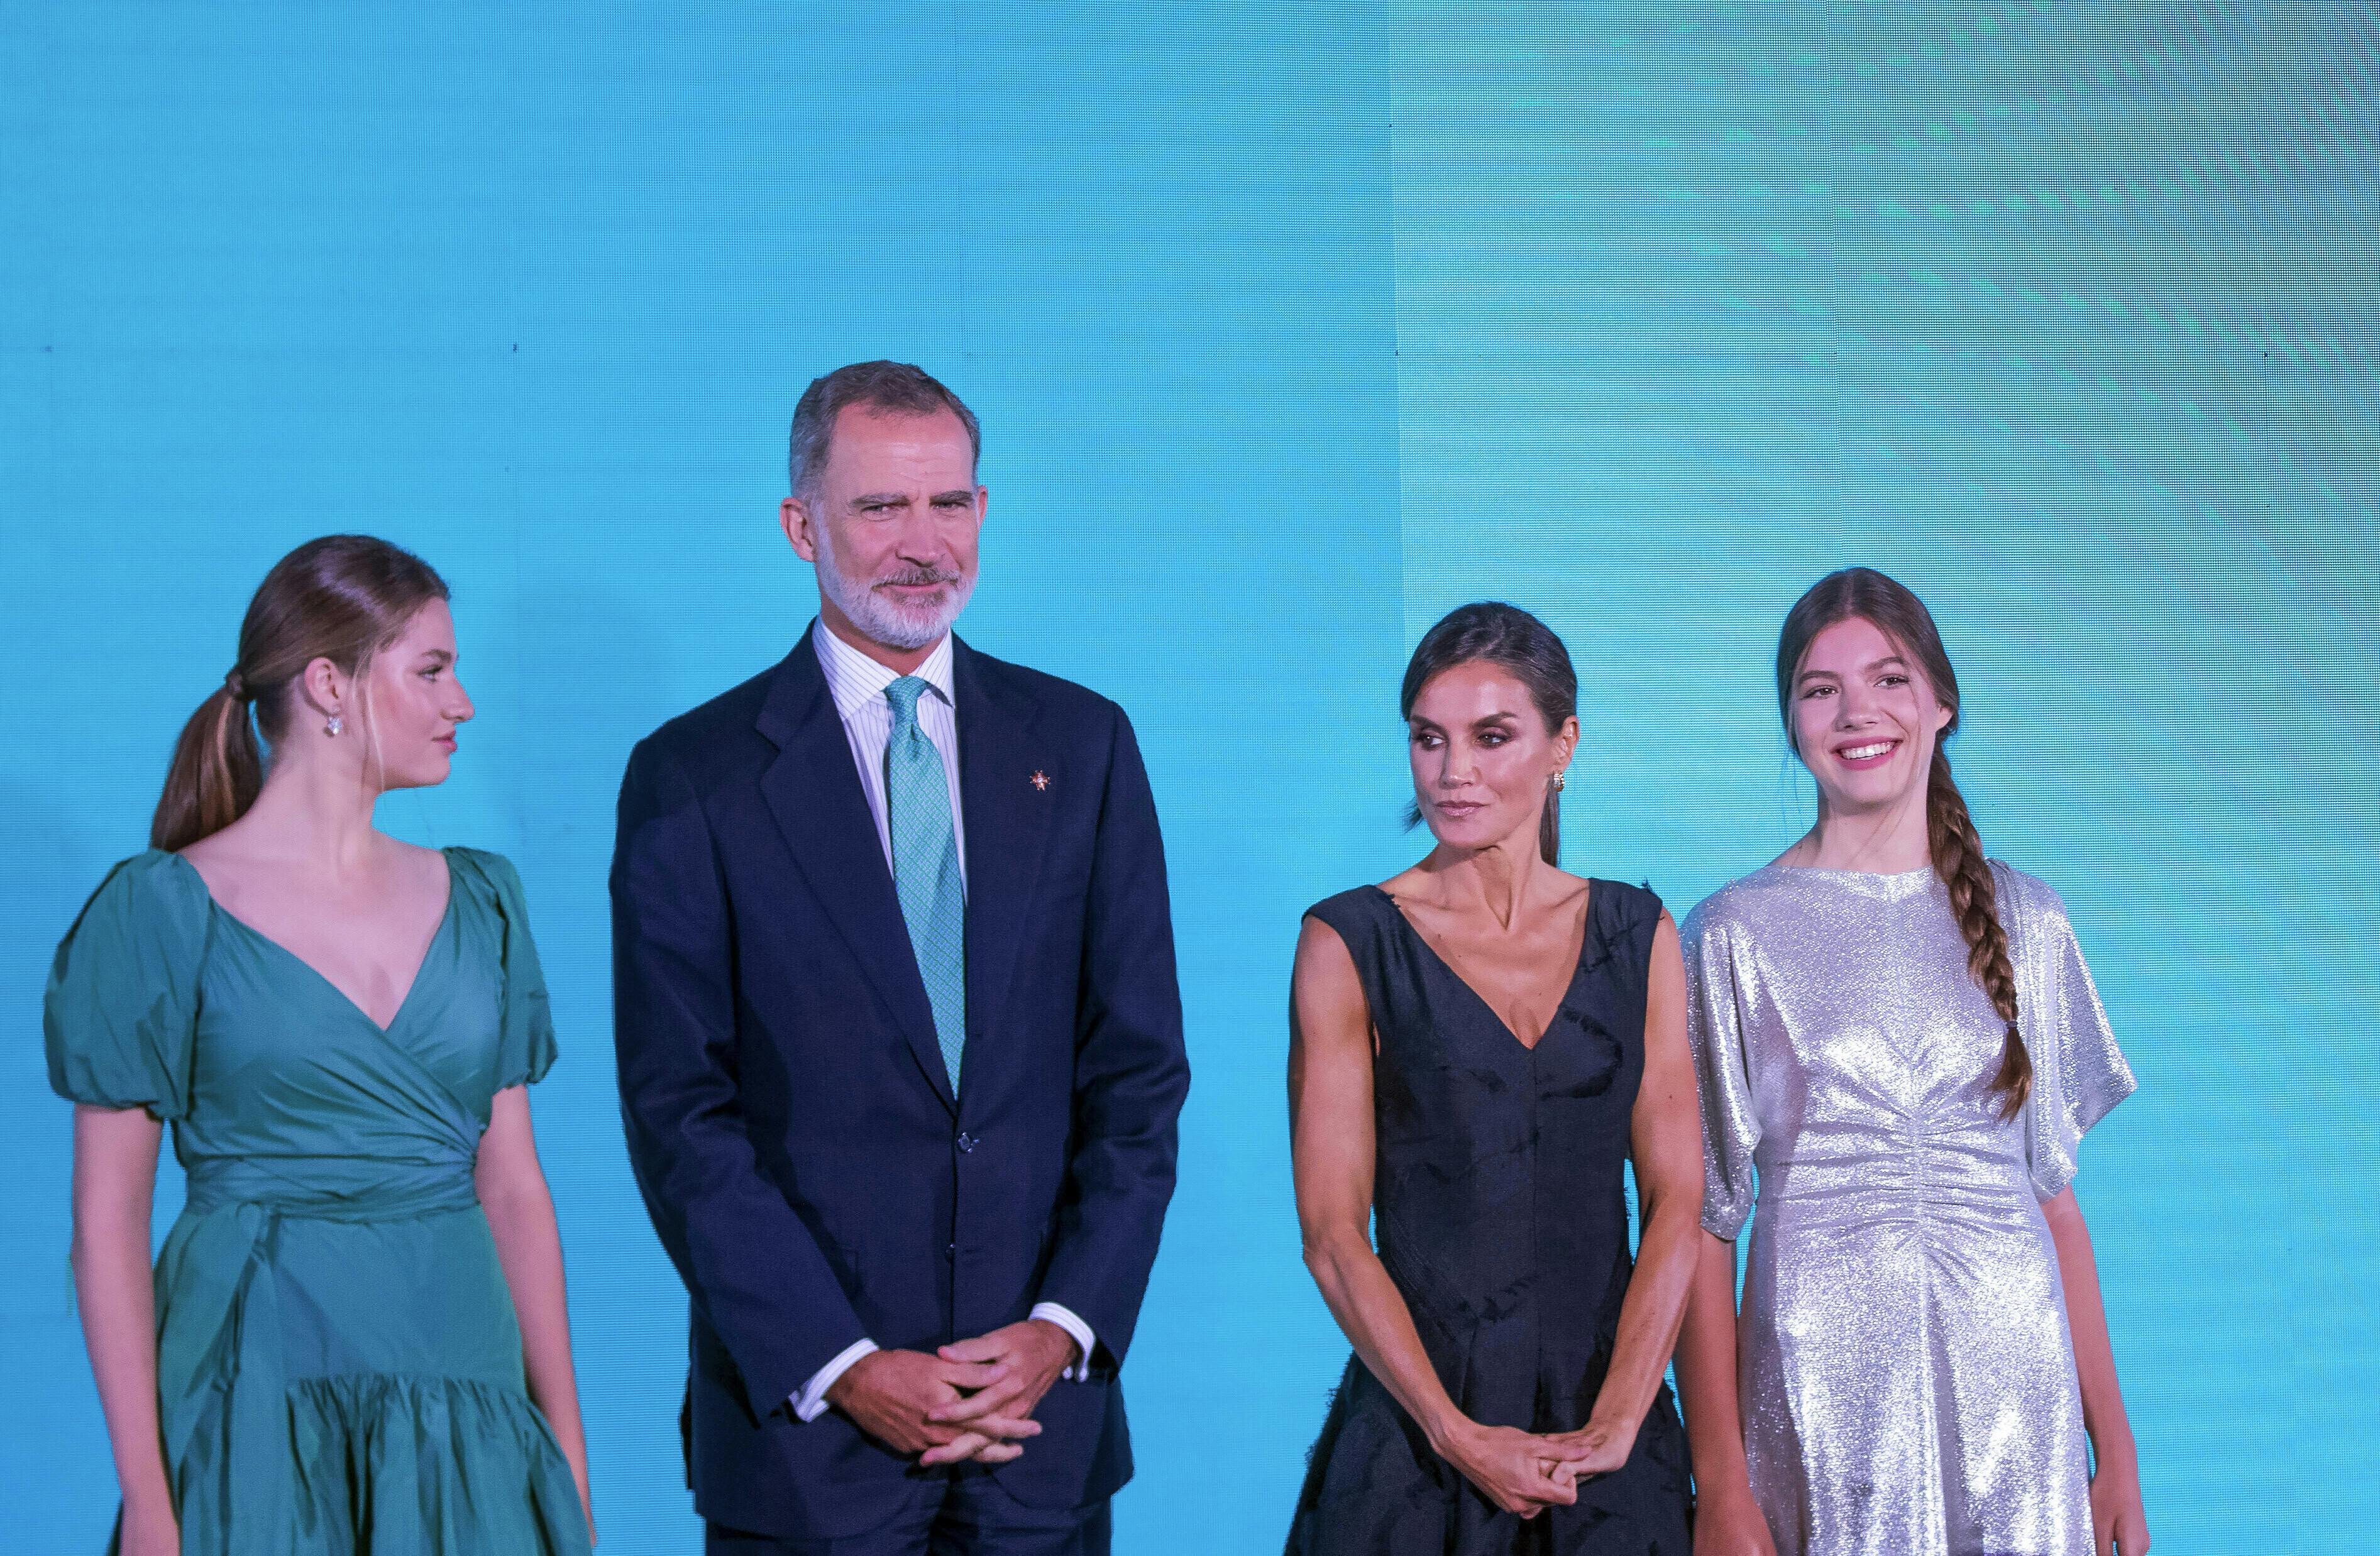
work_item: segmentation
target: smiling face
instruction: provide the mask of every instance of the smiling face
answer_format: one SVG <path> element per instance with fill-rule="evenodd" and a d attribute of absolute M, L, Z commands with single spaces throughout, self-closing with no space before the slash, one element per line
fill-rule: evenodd
<path fill-rule="evenodd" d="M 1526 687 L 1512 672 L 1490 661 L 1474 660 L 1451 667 L 1427 682 L 1415 697 L 1409 718 L 1409 752 L 1418 811 L 1440 844 L 1472 850 L 1512 841 L 1523 852 L 1535 854 L 1538 826 L 1551 777 L 1568 767 L 1579 733 L 1574 717 L 1549 732 Z"/>
<path fill-rule="evenodd" d="M 1837 621 L 1815 633 L 1803 654 L 1792 686 L 1791 730 L 1795 751 L 1813 776 L 1828 809 L 1838 815 L 1881 811 L 1923 799 L 1940 732 L 1954 717 L 1902 647 L 1864 617 Z"/>
<path fill-rule="evenodd" d="M 431 786 L 443 781 L 450 770 L 459 726 L 474 717 L 475 708 L 455 673 L 456 652 L 453 619 L 446 601 L 431 600 L 414 614 L 398 638 L 373 656 L 366 673 L 369 741 L 374 752 L 382 789 Z"/>
<path fill-rule="evenodd" d="M 989 495 L 975 480 L 973 441 L 957 416 L 946 410 L 921 416 L 854 404 L 838 413 L 827 459 L 811 492 L 784 500 L 783 524 L 795 550 L 817 566 L 823 617 L 840 635 L 901 653 L 927 651 L 947 633 L 969 598 L 976 579 L 979 532 Z"/>

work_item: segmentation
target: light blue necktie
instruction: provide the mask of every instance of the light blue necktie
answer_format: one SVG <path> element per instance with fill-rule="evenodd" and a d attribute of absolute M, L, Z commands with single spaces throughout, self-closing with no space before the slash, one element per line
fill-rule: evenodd
<path fill-rule="evenodd" d="M 929 1003 L 939 1045 L 954 1098 L 958 1092 L 965 1036 L 965 893 L 952 816 L 950 790 L 941 755 L 918 724 L 916 706 L 929 682 L 910 675 L 892 682 L 884 691 L 893 717 L 885 759 L 888 815 L 896 892 Z"/>

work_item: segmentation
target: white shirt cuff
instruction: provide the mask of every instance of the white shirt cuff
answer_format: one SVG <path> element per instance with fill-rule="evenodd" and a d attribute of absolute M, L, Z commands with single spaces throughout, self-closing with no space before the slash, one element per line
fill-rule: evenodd
<path fill-rule="evenodd" d="M 880 1348 L 871 1340 L 864 1338 L 845 1348 L 812 1376 L 798 1393 L 791 1396 L 790 1403 L 796 1418 L 805 1424 L 813 1421 L 828 1408 L 827 1393 L 844 1372 L 859 1360 Z"/>
<path fill-rule="evenodd" d="M 1095 1349 L 1095 1338 L 1088 1325 L 1071 1310 L 1057 1303 L 1045 1301 L 1035 1304 L 1028 1318 L 1051 1322 L 1065 1331 L 1080 1347 L 1080 1359 L 1061 1374 L 1063 1381 L 1080 1382 L 1088 1380 L 1090 1360 Z"/>

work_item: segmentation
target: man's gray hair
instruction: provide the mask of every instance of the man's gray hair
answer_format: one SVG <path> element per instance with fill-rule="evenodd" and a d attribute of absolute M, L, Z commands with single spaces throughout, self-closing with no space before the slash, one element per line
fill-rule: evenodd
<path fill-rule="evenodd" d="M 789 438 L 788 473 L 790 493 L 806 501 L 812 499 L 830 453 L 833 429 L 842 409 L 854 404 L 896 414 L 929 416 L 946 409 L 956 415 L 970 438 L 972 462 L 979 462 L 981 440 L 978 418 L 951 390 L 916 366 L 882 360 L 846 365 L 811 381 L 796 404 Z"/>

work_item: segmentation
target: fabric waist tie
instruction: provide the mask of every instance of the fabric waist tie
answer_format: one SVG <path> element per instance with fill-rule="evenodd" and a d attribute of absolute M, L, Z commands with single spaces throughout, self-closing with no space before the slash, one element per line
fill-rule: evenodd
<path fill-rule="evenodd" d="M 257 1528 L 294 1528 L 285 1465 L 289 1452 L 278 1260 L 283 1222 L 385 1223 L 470 1209 L 479 1205 L 470 1157 L 459 1152 L 440 1161 L 332 1157 L 200 1158 L 187 1164 L 188 1236 L 207 1245 L 204 1258 L 187 1248 L 172 1289 L 160 1288 L 160 1393 L 174 1406 L 162 1423 L 171 1473 L 221 1478 L 240 1491 Z M 211 1417 L 216 1429 L 200 1431 Z"/>
<path fill-rule="evenodd" d="M 335 1157 L 280 1158 L 212 1157 L 195 1160 L 187 1166 L 187 1212 L 201 1215 L 234 1204 L 259 1206 L 274 1216 L 351 1222 L 395 1220 L 474 1207 L 478 1200 L 470 1160 L 415 1161 Z"/>

